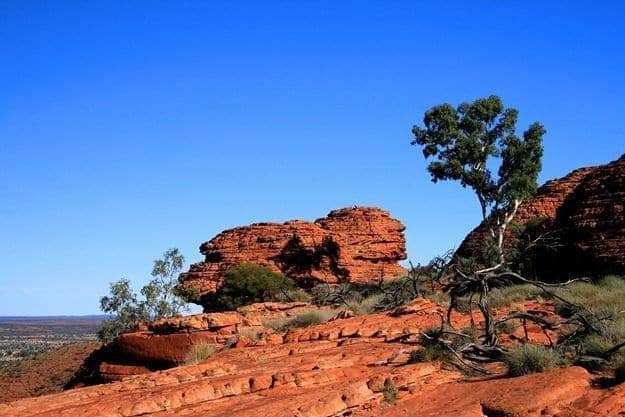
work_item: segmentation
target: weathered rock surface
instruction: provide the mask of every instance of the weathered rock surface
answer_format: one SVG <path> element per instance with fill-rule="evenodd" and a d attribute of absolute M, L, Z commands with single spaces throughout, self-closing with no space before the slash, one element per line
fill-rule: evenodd
<path fill-rule="evenodd" d="M 275 271 L 280 271 L 274 259 L 294 235 L 298 235 L 306 247 L 310 249 L 321 243 L 324 237 L 330 236 L 339 244 L 340 252 L 339 267 L 349 270 L 349 281 L 364 283 L 376 281 L 381 277 L 393 277 L 406 273 L 405 269 L 397 263 L 406 258 L 404 227 L 400 221 L 392 218 L 388 212 L 377 208 L 354 207 L 335 210 L 329 213 L 327 217 L 318 219 L 313 222 L 294 220 L 283 223 L 258 223 L 224 231 L 200 246 L 200 251 L 205 257 L 205 261 L 192 265 L 189 271 L 181 275 L 181 279 L 184 283 L 196 286 L 202 294 L 214 292 L 222 285 L 224 273 L 232 267 L 245 262 L 252 263 L 268 267 Z M 336 278 L 328 269 L 323 268 L 312 272 L 315 279 L 336 283 Z"/>
<path fill-rule="evenodd" d="M 318 308 L 307 303 L 300 302 L 286 303 L 269 302 L 254 304 L 242 307 L 234 311 L 198 314 L 189 316 L 160 319 L 142 326 L 135 331 L 121 334 L 112 342 L 93 352 L 84 364 L 81 374 L 75 378 L 75 384 L 116 381 L 131 375 L 136 375 L 173 367 L 184 362 L 189 352 L 193 346 L 204 344 L 219 346 L 229 345 L 237 343 L 242 334 L 268 333 L 262 324 L 263 320 L 285 319 Z"/>
<path fill-rule="evenodd" d="M 551 266 L 556 264 L 558 270 L 566 274 L 573 273 L 577 274 L 614 272 L 625 273 L 625 154 L 617 160 L 605 165 L 578 169 L 562 178 L 549 181 L 539 188 L 537 195 L 532 199 L 521 204 L 513 221 L 523 224 L 534 218 L 545 218 L 544 232 L 555 232 L 560 239 L 562 245 L 557 254 L 551 254 L 548 259 L 538 259 L 544 271 L 553 272 Z M 465 257 L 477 256 L 481 254 L 484 240 L 488 237 L 487 229 L 481 224 L 464 239 L 456 254 Z M 508 247 L 516 243 L 512 235 L 509 231 L 506 240 Z"/>
<path fill-rule="evenodd" d="M 253 345 L 224 349 L 202 363 L 129 377 L 114 383 L 76 389 L 57 394 L 0 404 L 0 417 L 100 416 L 113 417 L 148 416 L 170 416 L 205 417 L 229 415 L 247 417 L 263 415 L 308 417 L 365 416 L 464 416 L 468 417 L 501 416 L 616 417 L 625 413 L 625 383 L 610 389 L 593 388 L 591 376 L 582 368 L 574 367 L 512 379 L 505 378 L 471 381 L 457 372 L 443 369 L 439 363 L 409 363 L 409 352 L 417 347 L 409 342 L 420 331 L 439 323 L 444 309 L 426 300 L 417 299 L 410 305 L 391 312 L 335 320 L 319 325 L 295 330 L 258 341 Z M 204 329 L 210 321 L 195 317 L 188 321 L 160 323 L 158 329 Z M 458 329 L 468 325 L 469 317 L 458 314 L 454 321 Z M 390 404 L 389 385 L 396 390 L 396 404 Z"/>

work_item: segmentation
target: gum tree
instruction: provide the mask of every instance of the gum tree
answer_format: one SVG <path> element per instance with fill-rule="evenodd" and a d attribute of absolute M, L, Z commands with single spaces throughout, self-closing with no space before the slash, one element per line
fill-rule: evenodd
<path fill-rule="evenodd" d="M 130 281 L 124 278 L 110 284 L 110 293 L 100 298 L 100 308 L 103 312 L 113 314 L 112 318 L 103 322 L 102 327 L 97 331 L 99 339 L 103 342 L 109 342 L 122 332 L 134 328 L 139 322 L 153 320 L 164 317 L 170 317 L 178 315 L 185 309 L 187 303 L 182 295 L 176 291 L 179 274 L 184 264 L 184 258 L 177 248 L 166 250 L 162 259 L 155 260 L 151 274 L 153 278 L 149 283 L 143 286 L 140 292 L 144 299 L 139 299 L 132 289 Z"/>
<path fill-rule="evenodd" d="M 421 147 L 425 159 L 430 161 L 427 168 L 433 182 L 446 181 L 458 181 L 463 188 L 470 188 L 476 196 L 480 206 L 483 221 L 490 234 L 494 258 L 483 268 L 472 272 L 470 276 L 459 270 L 464 286 L 473 285 L 473 291 L 480 293 L 478 305 L 486 321 L 487 345 L 498 345 L 493 319 L 488 306 L 489 281 L 507 265 L 503 248 L 506 231 L 514 217 L 521 202 L 529 198 L 536 192 L 538 175 L 541 169 L 541 159 L 543 154 L 542 141 L 545 129 L 538 121 L 532 124 L 519 136 L 516 132 L 518 110 L 511 108 L 506 108 L 499 97 L 492 95 L 472 102 L 463 103 L 456 107 L 449 104 L 437 105 L 426 111 L 423 120 L 423 126 L 415 125 L 412 130 L 414 138 L 410 144 Z"/>

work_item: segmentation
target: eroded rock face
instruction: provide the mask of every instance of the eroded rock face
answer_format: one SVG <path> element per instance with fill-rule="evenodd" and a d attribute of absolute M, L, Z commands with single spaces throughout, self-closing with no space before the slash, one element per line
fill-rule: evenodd
<path fill-rule="evenodd" d="M 161 319 L 142 325 L 134 331 L 121 334 L 110 343 L 94 351 L 85 362 L 81 371 L 70 385 L 90 384 L 120 380 L 125 377 L 170 368 L 185 362 L 188 353 L 194 346 L 205 344 L 221 347 L 244 341 L 243 334 L 252 335 L 268 332 L 263 325 L 263 320 L 275 320 L 286 319 L 318 308 L 305 302 L 284 303 L 268 302 L 244 306 L 234 311 L 208 313 Z"/>
<path fill-rule="evenodd" d="M 563 274 L 578 274 L 625 273 L 625 154 L 617 160 L 605 165 L 578 169 L 564 177 L 549 181 L 539 188 L 537 195 L 532 199 L 521 204 L 513 221 L 523 224 L 532 219 L 541 217 L 546 219 L 543 231 L 556 233 L 562 247 L 548 257 L 537 260 L 543 264 L 541 270 L 547 275 L 558 271 Z M 465 257 L 479 256 L 482 251 L 484 241 L 488 236 L 487 229 L 481 224 L 467 236 L 458 249 L 457 255 Z M 513 235 L 509 230 L 506 238 L 506 247 L 516 244 Z"/>
<path fill-rule="evenodd" d="M 181 275 L 181 280 L 186 284 L 192 284 L 199 289 L 201 295 L 218 291 L 223 281 L 224 273 L 232 267 L 247 262 L 269 267 L 276 272 L 280 270 L 275 260 L 289 240 L 295 235 L 300 237 L 304 245 L 309 249 L 322 243 L 324 237 L 329 236 L 340 246 L 339 267 L 349 270 L 349 281 L 363 283 L 376 281 L 381 277 L 393 277 L 407 273 L 397 262 L 406 258 L 405 241 L 403 233 L 405 228 L 401 222 L 391 217 L 388 212 L 377 208 L 352 207 L 332 211 L 325 217 L 312 222 L 294 220 L 283 223 L 258 223 L 224 231 L 200 246 L 200 251 L 205 257 L 205 261 L 192 265 L 189 271 Z M 336 278 L 326 267 L 313 271 L 313 278 L 330 282 L 336 282 Z"/>

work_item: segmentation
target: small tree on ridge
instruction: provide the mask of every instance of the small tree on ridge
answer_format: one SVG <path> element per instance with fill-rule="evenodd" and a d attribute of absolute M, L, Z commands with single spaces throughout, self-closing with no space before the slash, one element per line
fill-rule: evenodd
<path fill-rule="evenodd" d="M 516 133 L 518 110 L 505 107 L 499 97 L 492 95 L 469 103 L 462 103 L 456 108 L 449 104 L 437 105 L 426 111 L 423 121 L 424 127 L 414 125 L 412 131 L 414 138 L 411 144 L 421 146 L 424 157 L 431 160 L 427 168 L 433 182 L 448 180 L 458 181 L 462 186 L 471 188 L 475 193 L 481 208 L 482 219 L 489 231 L 495 256 L 483 269 L 471 272 L 471 277 L 458 270 L 458 274 L 468 282 L 455 288 L 465 288 L 467 284 L 473 285 L 473 291 L 479 292 L 478 305 L 485 319 L 487 345 L 498 345 L 498 340 L 488 304 L 489 282 L 498 271 L 507 266 L 503 248 L 505 233 L 522 201 L 533 196 L 537 188 L 537 178 L 541 168 L 541 159 L 543 154 L 542 139 L 546 131 L 540 123 L 535 122 L 519 137 Z M 497 171 L 490 170 L 498 163 Z"/>

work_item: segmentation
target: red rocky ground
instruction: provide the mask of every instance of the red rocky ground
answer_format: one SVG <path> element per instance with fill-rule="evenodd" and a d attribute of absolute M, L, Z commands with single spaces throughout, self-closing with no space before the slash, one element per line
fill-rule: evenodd
<path fill-rule="evenodd" d="M 290 331 L 285 334 L 269 334 L 257 340 L 249 340 L 233 348 L 225 349 L 198 365 L 182 366 L 167 370 L 126 377 L 119 382 L 71 390 L 64 393 L 26 399 L 0 405 L 0 416 L 99 416 L 114 417 L 129 416 L 231 416 L 251 417 L 260 415 L 322 417 L 349 416 L 464 416 L 468 417 L 525 416 L 576 416 L 580 417 L 619 416 L 625 414 L 625 383 L 606 390 L 593 387 L 591 375 L 581 368 L 571 367 L 546 373 L 515 378 L 496 377 L 480 380 L 470 379 L 454 370 L 443 369 L 439 363 L 408 363 L 408 352 L 417 347 L 409 342 L 417 332 L 439 323 L 443 309 L 426 300 L 418 299 L 411 304 L 390 312 L 334 320 L 323 324 Z M 216 330 L 203 330 L 210 319 L 200 315 L 188 320 L 160 324 L 168 328 L 177 327 L 179 332 L 216 332 Z M 457 315 L 454 320 L 456 327 L 461 328 L 469 324 L 467 315 Z M 395 404 L 385 390 L 385 385 L 394 387 L 397 392 Z M 548 305 L 543 313 L 548 317 L 553 314 Z M 538 329 L 530 330 L 532 334 L 539 335 Z"/>

